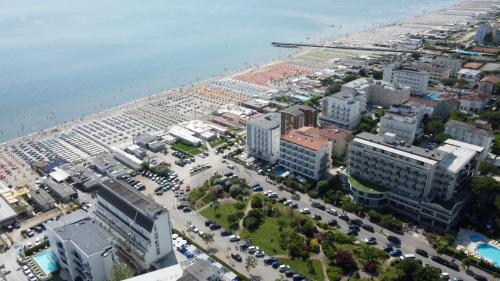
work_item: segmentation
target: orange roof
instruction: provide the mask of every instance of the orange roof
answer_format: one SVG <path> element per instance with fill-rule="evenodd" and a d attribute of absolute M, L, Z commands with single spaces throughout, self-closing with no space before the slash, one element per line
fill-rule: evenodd
<path fill-rule="evenodd" d="M 410 96 L 409 101 L 406 103 L 411 104 L 413 103 L 425 105 L 426 106 L 433 107 L 437 105 L 438 103 L 438 101 L 429 99 L 421 98 L 413 96 Z"/>
<path fill-rule="evenodd" d="M 500 50 L 498 48 L 494 48 L 478 47 L 474 47 L 470 50 L 474 51 L 486 53 L 490 53 L 495 54 Z"/>
<path fill-rule="evenodd" d="M 487 82 L 495 84 L 498 82 L 500 82 L 500 77 L 494 76 L 487 76 L 483 78 L 479 81 L 482 82 Z"/>
<path fill-rule="evenodd" d="M 328 142 L 317 137 L 313 137 L 306 134 L 306 132 L 297 130 L 292 130 L 287 134 L 282 136 L 281 139 L 288 142 L 293 143 L 312 150 L 317 151 L 321 150 L 321 149 L 324 145 L 328 143 Z"/>
<path fill-rule="evenodd" d="M 463 68 L 476 69 L 477 69 L 481 68 L 483 64 L 479 62 L 468 62 L 463 65 Z"/>

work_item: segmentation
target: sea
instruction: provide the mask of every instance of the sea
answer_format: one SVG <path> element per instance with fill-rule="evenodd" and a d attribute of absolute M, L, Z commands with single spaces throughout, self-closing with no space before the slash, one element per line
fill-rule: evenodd
<path fill-rule="evenodd" d="M 334 37 L 407 18 L 455 4 L 458 0 L 223 0 L 150 0 L 146 1 L 128 0 L 0 0 L 0 142 L 8 140 L 84 117 L 136 99 L 266 62 L 289 55 L 294 50 L 271 47 L 271 41 L 292 42 L 316 42 L 321 39 Z"/>

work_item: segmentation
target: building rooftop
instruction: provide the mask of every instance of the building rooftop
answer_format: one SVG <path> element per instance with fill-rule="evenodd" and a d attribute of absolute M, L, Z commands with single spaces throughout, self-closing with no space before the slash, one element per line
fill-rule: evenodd
<path fill-rule="evenodd" d="M 471 93 L 473 94 L 463 95 L 460 100 L 471 101 L 484 101 L 489 99 L 489 96 L 485 94 L 483 94 Z"/>
<path fill-rule="evenodd" d="M 148 134 L 142 134 L 134 138 L 134 143 L 138 143 L 147 144 L 156 141 L 158 138 L 155 136 Z"/>
<path fill-rule="evenodd" d="M 71 241 L 88 256 L 104 251 L 112 246 L 112 236 L 95 223 L 92 220 L 86 212 L 79 210 L 87 215 L 81 214 L 81 219 L 77 220 L 73 219 L 65 224 L 64 225 L 65 217 L 58 219 L 64 224 L 52 229 L 62 240 Z"/>
<path fill-rule="evenodd" d="M 461 74 L 475 76 L 479 75 L 481 72 L 480 70 L 476 70 L 472 69 L 463 68 L 457 73 Z"/>
<path fill-rule="evenodd" d="M 311 107 L 310 106 L 297 104 L 287 108 L 281 110 L 281 112 L 290 114 L 296 116 L 300 115 L 301 114 L 305 111 L 315 111 L 315 109 Z"/>
<path fill-rule="evenodd" d="M 55 199 L 43 189 L 40 188 L 40 189 L 30 192 L 31 199 L 36 202 L 40 205 L 44 205 L 54 203 Z"/>
<path fill-rule="evenodd" d="M 487 76 L 481 79 L 480 82 L 488 82 L 493 84 L 497 84 L 495 83 L 500 82 L 500 77 L 491 75 L 489 76 Z"/>
<path fill-rule="evenodd" d="M 318 137 L 313 137 L 300 130 L 292 130 L 287 134 L 282 136 L 281 139 L 282 140 L 299 145 L 303 147 L 317 151 L 321 150 L 321 149 L 324 145 L 328 143 L 326 140 L 321 139 Z M 309 127 L 305 127 L 303 128 L 307 128 Z"/>
<path fill-rule="evenodd" d="M 453 173 L 459 172 L 465 165 L 469 163 L 472 158 L 478 153 L 463 146 L 450 144 L 451 143 L 445 143 L 436 149 L 448 154 L 442 161 L 441 160 L 439 165 L 444 169 Z"/>
<path fill-rule="evenodd" d="M 250 119 L 247 123 L 247 125 L 252 125 L 261 128 L 268 129 L 272 129 L 279 128 L 281 124 L 281 115 L 278 113 L 269 113 L 267 114 L 261 115 L 252 119 Z"/>
<path fill-rule="evenodd" d="M 473 51 L 479 52 L 486 53 L 496 54 L 499 50 L 498 48 L 494 48 L 480 47 L 476 46 L 471 49 Z"/>
<path fill-rule="evenodd" d="M 429 107 L 435 107 L 441 101 L 437 100 L 433 100 L 425 98 L 410 96 L 409 101 L 404 104 L 412 106 L 413 105 L 423 105 Z"/>
<path fill-rule="evenodd" d="M 305 127 L 300 129 L 298 129 L 302 132 L 303 132 L 308 135 L 315 136 L 322 136 L 329 139 L 342 140 L 346 140 L 352 137 L 352 132 L 348 130 L 341 128 L 321 128 L 309 127 Z"/>
<path fill-rule="evenodd" d="M 370 145 L 374 147 L 406 157 L 427 163 L 433 165 L 435 164 L 445 156 L 439 152 L 412 145 L 401 145 L 397 142 L 389 143 L 385 141 L 383 136 L 373 134 L 365 132 L 356 135 L 354 140 L 364 144 Z"/>
<path fill-rule="evenodd" d="M 476 70 L 481 68 L 483 64 L 484 63 L 478 62 L 468 62 L 463 65 L 463 68 L 472 69 Z"/>
<path fill-rule="evenodd" d="M 11 219 L 15 217 L 17 213 L 14 210 L 3 197 L 0 197 L 0 222 L 2 222 Z"/>
<path fill-rule="evenodd" d="M 76 191 L 71 187 L 69 185 L 56 183 L 56 182 L 48 178 L 43 179 L 44 183 L 53 194 L 54 195 L 60 198 L 66 198 L 72 196 L 76 194 Z"/>
<path fill-rule="evenodd" d="M 455 120 L 449 120 L 445 125 L 445 127 L 454 128 L 473 133 L 485 136 L 490 137 L 493 135 L 493 131 L 478 127 L 474 124 L 471 124 Z"/>
<path fill-rule="evenodd" d="M 500 63 L 494 62 L 489 62 L 491 63 L 486 63 L 481 69 L 481 71 L 486 72 L 496 72 L 500 71 Z"/>
<path fill-rule="evenodd" d="M 98 195 L 106 201 L 125 214 L 146 230 L 151 231 L 155 220 L 156 216 L 166 211 L 163 207 L 133 188 L 120 182 L 111 180 L 107 180 L 99 183 Z"/>

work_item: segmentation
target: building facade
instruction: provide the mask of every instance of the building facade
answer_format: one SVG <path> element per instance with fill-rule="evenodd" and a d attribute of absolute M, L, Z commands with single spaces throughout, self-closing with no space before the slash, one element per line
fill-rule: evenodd
<path fill-rule="evenodd" d="M 398 141 L 403 141 L 407 144 L 411 144 L 414 142 L 418 127 L 419 127 L 419 118 L 418 114 L 411 106 L 405 105 L 394 105 L 381 117 L 380 122 L 380 128 L 379 133 L 383 135 L 388 132 L 395 134 Z"/>
<path fill-rule="evenodd" d="M 416 67 L 421 70 L 429 73 L 429 81 L 433 83 L 441 83 L 442 80 L 447 79 L 450 77 L 450 69 L 448 66 L 441 64 L 436 64 L 432 61 L 427 62 L 423 61 L 419 61 L 416 63 Z"/>
<path fill-rule="evenodd" d="M 279 157 L 279 145 L 281 133 L 281 115 L 278 113 L 269 113 L 252 119 L 247 122 L 247 148 L 250 155 L 256 158 L 272 163 L 276 162 Z"/>
<path fill-rule="evenodd" d="M 478 87 L 477 91 L 482 94 L 489 95 L 489 96 L 493 94 L 496 89 L 497 85 L 500 81 L 500 77 L 494 76 L 487 76 L 483 78 L 478 82 Z"/>
<path fill-rule="evenodd" d="M 427 95 L 427 89 L 430 76 L 428 72 L 409 67 L 398 65 L 386 65 L 384 67 L 383 80 L 395 84 L 399 84 L 409 86 L 411 89 L 411 93 L 415 95 Z"/>
<path fill-rule="evenodd" d="M 486 159 L 487 154 L 490 150 L 494 136 L 493 132 L 488 124 L 484 121 L 478 120 L 473 124 L 471 124 L 454 120 L 450 120 L 445 124 L 445 128 L 444 132 L 449 135 L 454 139 L 463 142 L 479 146 L 484 148 L 484 152 L 481 156 L 481 159 Z"/>
<path fill-rule="evenodd" d="M 436 65 L 441 68 L 449 68 L 449 77 L 454 78 L 456 78 L 460 69 L 461 69 L 463 62 L 462 60 L 443 56 L 437 56 L 432 59 L 432 63 Z"/>
<path fill-rule="evenodd" d="M 291 130 L 288 134 L 281 136 L 280 147 L 280 153 L 279 164 L 283 167 L 305 177 L 317 180 L 325 176 L 330 166 L 331 160 L 331 150 L 332 150 L 330 142 L 306 133 L 309 128 L 305 127 L 297 130 Z"/>
<path fill-rule="evenodd" d="M 467 82 L 464 86 L 469 89 L 470 89 L 474 88 L 477 84 L 479 80 L 481 72 L 480 70 L 476 70 L 463 68 L 459 71 L 457 78 L 460 80 L 464 80 Z"/>
<path fill-rule="evenodd" d="M 459 109 L 463 111 L 465 111 L 469 113 L 477 113 L 482 112 L 485 108 L 490 98 L 489 96 L 485 94 L 471 93 L 472 94 L 464 95 L 462 96 L 459 101 L 460 102 Z"/>
<path fill-rule="evenodd" d="M 362 106 L 360 101 L 356 99 L 353 93 L 347 92 L 340 92 L 333 95 L 326 97 L 322 99 L 322 115 L 320 118 L 322 126 L 333 125 L 350 130 L 354 129 L 357 126 L 361 119 L 362 114 Z"/>
<path fill-rule="evenodd" d="M 104 281 L 109 280 L 112 270 L 116 260 L 113 237 L 92 220 L 88 213 L 82 210 L 78 210 L 54 222 L 47 223 L 47 235 L 51 249 L 57 260 L 60 268 L 60 277 L 64 280 Z"/>
<path fill-rule="evenodd" d="M 381 106 L 388 109 L 391 105 L 404 103 L 409 99 L 411 90 L 409 86 L 394 84 L 384 81 L 367 78 L 360 78 L 345 84 L 343 84 L 341 90 L 346 92 L 357 93 L 364 96 L 368 105 L 375 106 Z"/>
<path fill-rule="evenodd" d="M 172 253 L 171 225 L 168 211 L 150 199 L 126 184 L 111 180 L 101 181 L 97 194 L 97 201 L 96 214 L 108 231 L 116 238 L 117 246 L 121 248 L 140 269 L 145 270 L 152 268 L 162 268 L 162 262 Z"/>
<path fill-rule="evenodd" d="M 394 134 L 388 133 L 382 136 L 365 133 L 361 133 L 356 136 L 349 148 L 349 162 L 347 176 L 347 181 L 356 201 L 370 208 L 388 207 L 403 214 L 414 218 L 427 225 L 442 229 L 447 229 L 455 223 L 465 201 L 462 183 L 474 176 L 478 163 L 479 155 L 483 148 L 447 139 L 446 143 L 434 150 L 429 150 L 415 146 L 399 145 L 396 140 Z"/>
<path fill-rule="evenodd" d="M 298 129 L 302 127 L 317 127 L 317 122 L 318 114 L 317 110 L 311 107 L 304 105 L 295 105 L 280 111 L 281 117 L 281 134 L 283 135 L 288 133 L 292 129 Z"/>

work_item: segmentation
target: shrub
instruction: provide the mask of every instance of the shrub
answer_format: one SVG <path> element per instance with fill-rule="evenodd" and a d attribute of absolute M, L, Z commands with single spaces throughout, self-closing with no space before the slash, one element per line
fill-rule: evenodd
<path fill-rule="evenodd" d="M 335 266 L 331 266 L 333 267 L 328 267 L 327 271 L 328 279 L 331 281 L 339 281 L 342 279 L 343 273 L 343 269 L 339 267 Z"/>
<path fill-rule="evenodd" d="M 253 197 L 251 201 L 251 207 L 255 209 L 259 209 L 263 207 L 263 202 L 261 198 L 259 197 Z"/>
<path fill-rule="evenodd" d="M 336 265 L 340 266 L 344 271 L 352 271 L 356 269 L 357 269 L 357 265 L 351 252 L 344 250 L 340 250 L 336 253 L 334 261 Z"/>

